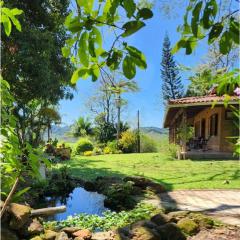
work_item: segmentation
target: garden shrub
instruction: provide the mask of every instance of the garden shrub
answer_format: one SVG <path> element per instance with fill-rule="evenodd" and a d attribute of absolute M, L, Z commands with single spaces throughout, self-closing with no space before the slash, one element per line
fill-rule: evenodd
<path fill-rule="evenodd" d="M 127 153 L 131 153 L 136 152 L 137 141 L 137 137 L 135 132 L 128 130 L 121 134 L 121 137 L 119 141 L 119 149 L 123 151 L 121 152 Z"/>
<path fill-rule="evenodd" d="M 101 148 L 99 147 L 94 147 L 93 151 L 93 155 L 101 155 L 103 152 Z"/>
<path fill-rule="evenodd" d="M 86 156 L 92 156 L 93 155 L 93 151 L 85 151 L 83 155 Z"/>
<path fill-rule="evenodd" d="M 105 147 L 103 151 L 104 154 L 110 154 L 111 153 L 111 149 L 109 147 Z"/>
<path fill-rule="evenodd" d="M 156 141 L 152 138 L 149 136 L 145 134 L 141 134 L 140 149 L 142 153 L 147 153 L 156 152 L 158 151 Z"/>
<path fill-rule="evenodd" d="M 107 143 L 107 147 L 110 149 L 110 153 L 112 154 L 119 153 L 118 144 L 116 140 L 112 141 Z"/>
<path fill-rule="evenodd" d="M 180 149 L 178 145 L 172 143 L 168 145 L 168 153 L 171 159 L 176 159 L 178 155 L 178 153 Z"/>
<path fill-rule="evenodd" d="M 93 149 L 93 143 L 88 139 L 86 138 L 82 138 L 77 142 L 76 147 L 76 154 L 82 154 L 87 151 L 92 151 Z"/>

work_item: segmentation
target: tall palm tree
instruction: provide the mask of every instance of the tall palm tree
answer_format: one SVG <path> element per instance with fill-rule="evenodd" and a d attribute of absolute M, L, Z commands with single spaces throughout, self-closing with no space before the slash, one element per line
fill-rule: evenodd
<path fill-rule="evenodd" d="M 113 94 L 114 93 L 116 97 L 117 119 L 117 139 L 118 141 L 120 137 L 121 119 L 121 108 L 123 105 L 125 101 L 122 98 L 122 94 L 128 92 L 135 92 L 139 91 L 139 88 L 136 82 L 132 80 L 121 80 L 119 81 L 114 83 L 110 88 Z"/>

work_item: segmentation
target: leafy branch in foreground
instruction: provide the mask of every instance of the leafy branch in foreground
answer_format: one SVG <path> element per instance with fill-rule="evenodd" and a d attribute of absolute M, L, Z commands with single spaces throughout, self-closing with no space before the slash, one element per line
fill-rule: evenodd
<path fill-rule="evenodd" d="M 21 25 L 19 21 L 19 20 L 15 17 L 20 15 L 24 12 L 23 11 L 17 8 L 10 9 L 5 7 L 3 7 L 4 3 L 3 1 L 0 1 L 0 23 L 2 23 L 4 27 L 4 30 L 7 36 L 8 36 L 11 34 L 12 28 L 12 24 L 15 26 L 18 31 L 21 31 Z"/>
<path fill-rule="evenodd" d="M 43 157 L 41 150 L 32 148 L 30 144 L 23 139 L 17 131 L 17 120 L 13 113 L 16 107 L 15 100 L 11 92 L 9 83 L 3 79 L 0 74 L 0 78 L 1 114 L 1 121 L 0 130 L 1 134 L 0 139 L 0 151 L 1 181 L 2 179 L 1 188 L 1 199 L 5 201 L 1 209 L 0 217 L 2 217 L 8 205 L 12 200 L 16 200 L 27 191 L 30 189 L 27 187 L 18 191 L 19 182 L 24 181 L 24 177 L 27 175 L 33 177 L 39 177 L 39 169 L 40 161 L 43 161 L 47 165 L 49 165 L 48 160 Z M 1 8 L 1 23 L 3 23 L 5 33 L 9 37 L 12 27 L 12 22 L 18 30 L 21 31 L 21 26 L 19 22 L 14 16 L 22 14 L 22 10 L 16 9 L 2 8 L 3 2 L 0 2 Z"/>
<path fill-rule="evenodd" d="M 111 70 L 117 70 L 119 67 L 122 62 L 122 69 L 125 76 L 129 79 L 134 78 L 137 66 L 141 69 L 146 69 L 147 66 L 145 57 L 142 52 L 133 46 L 128 45 L 124 39 L 134 34 L 146 25 L 144 21 L 152 17 L 153 15 L 152 11 L 147 8 L 138 8 L 134 0 L 112 0 L 100 1 L 88 0 L 90 1 L 76 0 L 77 10 L 77 16 L 72 11 L 66 19 L 65 24 L 67 30 L 71 33 L 71 37 L 66 41 L 66 45 L 61 49 L 64 57 L 71 57 L 71 61 L 77 68 L 72 76 L 71 81 L 74 85 L 79 78 L 85 79 L 91 76 L 93 81 L 96 81 L 99 77 L 103 67 L 107 67 Z M 111 36 L 107 36 L 110 39 L 108 49 L 103 45 L 103 38 L 109 27 L 111 30 Z M 122 13 L 122 9 L 126 16 L 121 18 L 119 12 Z"/>
<path fill-rule="evenodd" d="M 236 6 L 232 6 L 232 1 L 229 1 L 229 6 L 227 12 L 222 12 L 218 2 L 215 0 L 208 0 L 204 1 L 200 0 L 190 0 L 184 16 L 184 23 L 178 27 L 178 30 L 181 34 L 181 39 L 178 41 L 173 49 L 173 53 L 177 52 L 179 49 L 184 48 L 186 49 L 186 54 L 191 54 L 197 45 L 198 41 L 208 37 L 208 45 L 213 44 L 217 40 L 219 40 L 219 49 L 220 53 L 224 54 L 228 54 L 234 43 L 239 45 L 240 41 L 239 31 L 240 27 L 238 18 L 237 14 L 238 14 L 240 10 L 237 3 L 236 9 L 232 9 Z"/>
<path fill-rule="evenodd" d="M 0 128 L 1 132 L 1 158 L 1 176 L 2 180 L 1 189 L 1 199 L 5 200 L 4 206 L 1 210 L 1 218 L 7 206 L 11 201 L 11 200 L 19 197 L 30 188 L 23 189 L 16 193 L 19 181 L 23 181 L 26 174 L 35 177 L 39 177 L 39 171 L 38 171 L 41 159 L 48 166 L 48 161 L 42 156 L 41 151 L 37 149 L 33 149 L 31 145 L 26 142 L 21 141 L 21 137 L 17 135 L 16 126 L 16 119 L 12 112 L 14 109 L 14 99 L 10 92 L 10 87 L 8 83 L 0 77 L 1 89 L 1 124 Z"/>

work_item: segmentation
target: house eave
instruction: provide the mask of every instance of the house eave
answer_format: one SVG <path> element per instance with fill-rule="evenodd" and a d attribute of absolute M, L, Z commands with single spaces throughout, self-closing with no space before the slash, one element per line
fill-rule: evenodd
<path fill-rule="evenodd" d="M 192 103 L 176 104 L 168 104 L 164 115 L 164 120 L 163 127 L 165 128 L 169 127 L 167 123 L 166 122 L 169 111 L 173 108 L 184 108 L 197 106 L 201 106 L 224 105 L 224 102 L 223 101 L 220 101 L 216 102 L 206 102 Z M 236 101 L 229 101 L 228 104 L 236 105 L 239 103 Z"/>

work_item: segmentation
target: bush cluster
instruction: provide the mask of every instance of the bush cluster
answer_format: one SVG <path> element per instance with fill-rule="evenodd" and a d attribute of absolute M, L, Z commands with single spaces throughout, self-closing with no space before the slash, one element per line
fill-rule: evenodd
<path fill-rule="evenodd" d="M 111 154 L 128 153 L 132 153 L 136 152 L 137 148 L 137 135 L 135 131 L 127 130 L 121 134 L 121 136 L 118 142 L 115 140 L 109 141 L 106 143 L 94 143 L 90 140 L 87 138 L 80 138 L 80 139 L 76 144 L 76 149 L 75 153 L 80 154 L 86 156 L 98 155 L 103 154 Z M 143 153 L 157 152 L 158 151 L 157 144 L 155 140 L 149 136 L 145 134 L 141 134 L 140 148 Z"/>
<path fill-rule="evenodd" d="M 89 139 L 85 138 L 79 138 L 81 139 L 77 142 L 76 147 L 76 154 L 84 154 L 84 152 L 88 151 L 92 151 L 94 147 L 92 142 Z"/>
<path fill-rule="evenodd" d="M 131 153 L 136 152 L 137 141 L 137 137 L 135 132 L 128 130 L 121 134 L 121 137 L 119 141 L 119 149 L 124 153 Z"/>

